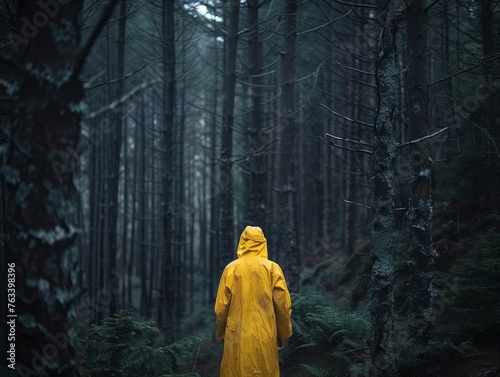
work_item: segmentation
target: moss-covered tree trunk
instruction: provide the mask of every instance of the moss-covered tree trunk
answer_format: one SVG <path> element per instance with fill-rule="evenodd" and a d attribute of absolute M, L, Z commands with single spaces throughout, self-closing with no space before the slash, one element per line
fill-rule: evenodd
<path fill-rule="evenodd" d="M 392 255 L 392 242 L 394 199 L 393 177 L 396 146 L 393 132 L 397 87 L 397 67 L 396 63 L 394 25 L 394 1 L 390 0 L 382 14 L 381 19 L 383 24 L 380 36 L 380 59 L 378 63 L 376 75 L 379 95 L 379 105 L 377 117 L 375 123 L 375 136 L 373 140 L 374 163 L 374 215 L 372 227 L 372 237 L 373 247 L 371 256 L 372 262 L 371 303 L 370 311 L 372 320 L 371 349 L 371 364 L 369 370 L 369 376 L 382 376 L 387 377 L 396 376 L 394 334 L 394 298 L 393 287 L 394 275 Z"/>
<path fill-rule="evenodd" d="M 10 122 L 7 127 L 9 145 L 5 164 L 2 169 L 8 196 L 6 202 L 7 260 L 15 270 L 15 302 L 11 301 L 8 320 L 15 322 L 15 364 L 20 376 L 80 376 L 76 360 L 75 332 L 70 319 L 75 315 L 74 305 L 77 294 L 77 250 L 75 244 L 77 233 L 74 210 L 76 190 L 73 181 L 73 174 L 79 163 L 77 154 L 82 110 L 83 88 L 78 76 L 85 54 L 79 54 L 82 1 L 37 2 L 19 1 L 17 11 L 18 27 L 10 36 L 13 52 L 9 58 L 15 71 L 16 81 L 11 94 L 15 104 Z"/>
<path fill-rule="evenodd" d="M 420 343 L 426 343 L 432 338 L 434 331 L 434 326 L 432 318 L 433 281 L 435 260 L 432 239 L 432 214 L 433 210 L 431 196 L 431 168 L 428 154 L 427 143 L 410 143 L 410 163 L 411 169 L 409 193 L 408 216 L 410 223 L 409 267 L 410 271 L 409 281 L 410 295 L 409 306 L 410 314 L 409 329 L 411 337 Z M 420 139 L 429 133 L 428 120 L 427 60 L 427 10 L 425 6 L 425 0 L 409 0 L 407 11 L 407 58 L 408 64 L 406 82 L 409 135 L 412 140 Z"/>

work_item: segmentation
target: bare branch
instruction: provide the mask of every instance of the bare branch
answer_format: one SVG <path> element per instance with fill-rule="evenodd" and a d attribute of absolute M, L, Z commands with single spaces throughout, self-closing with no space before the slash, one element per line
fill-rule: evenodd
<path fill-rule="evenodd" d="M 379 7 L 374 5 L 362 4 L 356 4 L 340 0 L 334 0 L 335 2 L 353 7 L 365 8 L 372 9 L 379 9 Z"/>
<path fill-rule="evenodd" d="M 435 0 L 435 1 L 428 6 L 427 6 L 426 10 L 429 11 L 433 6 L 437 4 L 440 0 Z"/>
<path fill-rule="evenodd" d="M 486 57 L 482 59 L 476 64 L 472 66 L 442 79 L 441 79 L 429 84 L 429 87 L 440 83 L 448 80 L 459 75 L 467 72 L 477 68 L 483 64 L 492 60 L 494 60 L 500 57 L 500 53 L 496 53 L 488 57 Z"/>
<path fill-rule="evenodd" d="M 433 160 L 433 163 L 443 162 L 447 162 L 455 160 L 466 156 L 465 152 L 456 156 L 448 158 L 443 159 L 439 159 Z"/>
<path fill-rule="evenodd" d="M 412 141 L 400 144 L 397 147 L 399 148 L 407 146 L 418 143 L 424 140 L 432 138 L 438 135 L 449 129 L 449 127 L 444 127 L 446 128 L 441 129 L 430 135 L 425 136 L 419 139 L 413 140 Z"/>
<path fill-rule="evenodd" d="M 122 97 L 114 101 L 110 104 L 86 115 L 84 119 L 90 119 L 109 111 L 114 111 L 127 101 L 143 90 L 147 89 L 148 87 L 153 86 L 161 82 L 161 80 L 157 79 L 155 80 L 151 80 L 138 85 L 134 88 L 128 93 Z"/>
<path fill-rule="evenodd" d="M 351 201 L 344 199 L 343 201 L 348 204 L 352 204 L 362 207 L 373 210 L 373 208 L 374 207 L 363 204 Z"/>
<path fill-rule="evenodd" d="M 333 114 L 341 118 L 351 122 L 366 126 L 370 127 L 374 127 L 373 125 L 365 122 L 354 119 L 352 119 L 348 117 L 338 113 L 333 110 L 327 106 L 320 103 L 317 103 L 321 106 L 328 110 Z"/>
<path fill-rule="evenodd" d="M 347 69 L 348 70 L 362 74 L 365 74 L 371 76 L 375 76 L 375 73 L 367 71 L 365 71 L 352 67 L 348 66 L 343 64 L 331 57 L 327 56 L 327 58 L 343 68 Z"/>
<path fill-rule="evenodd" d="M 359 141 L 345 138 L 339 137 L 325 132 L 324 134 L 328 137 L 338 140 L 339 140 L 355 144 L 358 144 L 364 146 L 369 146 L 372 145 L 364 141 L 360 140 Z"/>
<path fill-rule="evenodd" d="M 368 150 L 364 149 L 351 148 L 339 145 L 332 142 L 329 143 L 334 147 L 349 151 L 354 152 L 360 152 L 368 154 L 373 154 L 373 152 Z"/>
<path fill-rule="evenodd" d="M 147 64 L 145 64 L 142 66 L 134 71 L 124 75 L 123 77 L 112 80 L 105 82 L 103 82 L 92 85 L 88 82 L 85 86 L 84 84 L 84 89 L 88 90 L 96 88 L 101 86 L 115 83 L 125 79 L 129 78 L 142 70 Z"/>
<path fill-rule="evenodd" d="M 337 18 L 330 21 L 312 29 L 306 30 L 307 31 L 298 32 L 297 35 L 298 36 L 304 35 L 318 30 L 331 24 L 343 18 L 348 16 L 353 10 L 352 9 L 348 11 L 348 12 L 341 16 L 337 17 Z"/>

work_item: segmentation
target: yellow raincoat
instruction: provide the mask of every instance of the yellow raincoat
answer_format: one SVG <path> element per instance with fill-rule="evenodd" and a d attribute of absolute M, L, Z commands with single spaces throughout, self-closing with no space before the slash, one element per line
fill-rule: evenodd
<path fill-rule="evenodd" d="M 292 335 L 292 327 L 290 319 L 291 311 L 291 301 L 283 273 L 279 265 L 268 260 L 267 243 L 261 228 L 248 226 L 241 235 L 237 252 L 238 259 L 227 265 L 223 272 L 218 289 L 215 305 L 218 337 L 224 340 L 224 348 L 219 377 L 279 377 L 278 349 L 277 338 L 286 339 Z"/>

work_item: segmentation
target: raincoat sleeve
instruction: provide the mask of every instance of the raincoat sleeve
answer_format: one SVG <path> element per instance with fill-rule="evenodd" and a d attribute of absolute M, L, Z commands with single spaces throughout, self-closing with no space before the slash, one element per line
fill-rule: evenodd
<path fill-rule="evenodd" d="M 230 288 L 226 285 L 226 269 L 222 276 L 220 281 L 216 298 L 215 306 L 214 310 L 216 315 L 217 330 L 217 334 L 220 339 L 224 339 L 227 317 L 231 301 L 231 292 Z"/>
<path fill-rule="evenodd" d="M 282 269 L 277 265 L 275 265 L 273 276 L 273 301 L 276 318 L 278 338 L 287 339 L 292 335 L 292 326 L 290 318 L 291 316 L 291 300 Z"/>

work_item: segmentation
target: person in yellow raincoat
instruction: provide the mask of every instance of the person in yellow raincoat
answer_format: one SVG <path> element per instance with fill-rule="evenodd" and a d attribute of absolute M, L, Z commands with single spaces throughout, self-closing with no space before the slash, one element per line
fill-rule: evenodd
<path fill-rule="evenodd" d="M 219 285 L 214 309 L 216 316 L 218 337 L 224 341 L 223 354 L 220 370 L 220 377 L 279 377 L 278 347 L 282 348 L 284 340 L 292 336 L 291 311 L 291 299 L 282 270 L 278 264 L 268 260 L 267 243 L 261 228 L 248 226 L 241 235 L 237 251 L 237 259 L 227 265 L 224 270 Z"/>

